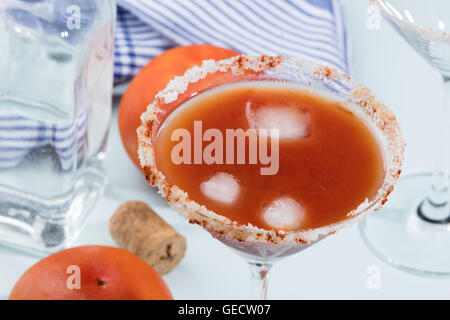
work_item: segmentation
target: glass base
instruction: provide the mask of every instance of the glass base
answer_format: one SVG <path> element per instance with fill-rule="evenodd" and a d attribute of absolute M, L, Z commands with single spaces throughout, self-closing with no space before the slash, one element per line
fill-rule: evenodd
<path fill-rule="evenodd" d="M 49 199 L 40 199 L 0 185 L 0 244 L 37 256 L 42 256 L 70 247 L 84 226 L 87 216 L 104 192 L 106 185 L 106 176 L 103 166 L 103 161 L 97 160 L 80 170 L 78 177 L 71 191 Z"/>
<path fill-rule="evenodd" d="M 369 215 L 360 225 L 361 235 L 367 245 L 376 256 L 385 262 L 403 271 L 424 276 L 450 276 L 450 256 L 448 252 L 450 245 L 450 223 L 446 220 L 434 222 L 422 216 L 419 209 L 430 189 L 432 174 L 417 174 L 400 179 L 391 198 L 383 209 Z M 448 211 L 447 218 L 450 214 L 450 208 L 440 208 Z"/>

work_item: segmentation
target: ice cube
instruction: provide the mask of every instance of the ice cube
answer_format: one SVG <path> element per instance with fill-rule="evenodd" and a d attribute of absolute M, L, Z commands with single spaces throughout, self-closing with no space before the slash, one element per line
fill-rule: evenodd
<path fill-rule="evenodd" d="M 251 101 L 248 101 L 246 107 L 246 115 L 250 128 L 257 130 L 264 129 L 268 130 L 270 136 L 270 129 L 279 129 L 279 139 L 301 139 L 309 137 L 311 133 L 311 113 L 304 107 L 289 105 L 282 106 L 274 105 L 266 105 L 255 107 L 253 106 Z"/>
<path fill-rule="evenodd" d="M 240 191 L 240 187 L 239 183 L 236 178 L 232 175 L 224 172 L 219 172 L 214 175 L 207 180 L 201 183 L 200 188 L 203 193 L 209 198 L 216 201 L 227 204 L 231 204 L 236 201 L 239 195 Z"/>
<path fill-rule="evenodd" d="M 284 195 L 283 197 L 278 198 L 265 207 L 262 212 L 262 217 L 265 222 L 271 227 L 275 229 L 279 229 L 290 230 L 298 229 L 302 224 L 305 218 L 305 211 L 304 207 L 300 203 L 293 199 Z"/>

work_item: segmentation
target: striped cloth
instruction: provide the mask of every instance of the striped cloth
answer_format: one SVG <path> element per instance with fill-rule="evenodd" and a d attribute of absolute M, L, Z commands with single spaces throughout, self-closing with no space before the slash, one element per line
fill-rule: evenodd
<path fill-rule="evenodd" d="M 336 68 L 345 73 L 350 73 L 349 43 L 347 37 L 339 0 L 116 0 L 119 6 L 117 20 L 114 75 L 116 83 L 129 79 L 154 57 L 173 46 L 206 43 L 230 48 L 243 53 L 281 54 L 288 56 L 296 56 L 314 60 Z M 51 125 L 12 114 L 9 110 L 0 107 L 0 170 L 16 167 L 25 159 L 34 157 L 35 150 L 51 149 L 61 171 L 72 170 L 74 166 L 73 159 L 81 158 L 86 144 L 87 112 L 79 112 L 78 118 L 65 125 Z"/>
<path fill-rule="evenodd" d="M 173 46 L 206 43 L 229 48 L 244 53 L 254 53 L 277 54 L 302 57 L 326 64 L 346 73 L 350 73 L 349 45 L 339 0 L 169 0 L 116 0 L 119 6 L 116 36 L 116 45 L 115 78 L 117 82 L 134 76 L 150 59 Z"/>
<path fill-rule="evenodd" d="M 76 121 L 71 121 L 62 124 L 56 123 L 51 125 L 38 121 L 19 116 L 6 110 L 0 109 L 0 170 L 13 168 L 20 164 L 24 159 L 34 162 L 38 162 L 40 157 L 48 158 L 51 154 L 55 167 L 64 172 L 72 170 L 75 165 L 74 160 L 82 158 L 85 152 L 85 146 L 87 127 L 87 113 L 83 111 L 79 113 Z M 77 157 L 73 157 L 76 153 Z"/>

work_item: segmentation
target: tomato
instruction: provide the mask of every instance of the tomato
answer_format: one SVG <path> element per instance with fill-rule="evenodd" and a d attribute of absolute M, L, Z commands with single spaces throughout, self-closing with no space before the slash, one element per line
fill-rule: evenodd
<path fill-rule="evenodd" d="M 130 252 L 118 248 L 102 246 L 82 246 L 61 251 L 44 258 L 27 270 L 17 282 L 10 295 L 9 300 L 168 300 L 173 299 L 167 286 L 157 272 L 143 260 Z"/>
<path fill-rule="evenodd" d="M 204 44 L 206 45 L 196 45 L 176 47 L 167 51 L 151 60 L 148 65 L 144 67 L 132 81 L 123 96 L 120 103 L 118 116 L 119 120 L 119 129 L 123 144 L 128 154 L 135 164 L 140 168 L 138 156 L 138 143 L 136 131 L 141 124 L 140 117 L 150 103 L 154 100 L 154 96 L 160 91 L 164 89 L 170 80 L 177 76 L 181 76 L 190 68 L 197 65 L 201 65 L 203 60 L 211 59 L 220 60 L 232 57 L 238 55 L 236 51 Z"/>

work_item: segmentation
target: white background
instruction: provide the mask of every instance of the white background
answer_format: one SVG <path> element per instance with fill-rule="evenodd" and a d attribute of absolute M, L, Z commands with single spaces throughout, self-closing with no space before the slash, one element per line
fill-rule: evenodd
<path fill-rule="evenodd" d="M 430 67 L 383 21 L 379 30 L 369 30 L 366 26 L 366 16 L 367 2 L 359 0 L 343 0 L 346 18 L 353 45 L 354 77 L 373 90 L 375 94 L 394 110 L 401 124 L 404 135 L 408 143 L 406 174 L 432 169 L 434 146 L 432 137 L 437 135 L 437 120 L 436 106 L 441 102 L 441 85 L 439 75 Z M 249 297 L 249 275 L 246 262 L 199 227 L 190 225 L 168 208 L 165 202 L 149 187 L 140 173 L 129 160 L 122 147 L 117 128 L 116 111 L 109 142 L 109 154 L 107 165 L 110 182 L 106 194 L 89 217 L 88 224 L 76 244 L 92 244 L 115 245 L 108 232 L 108 219 L 121 203 L 128 200 L 141 200 L 147 202 L 165 219 L 188 239 L 188 248 L 185 258 L 175 270 L 164 278 L 177 299 L 245 299 Z M 380 261 L 366 248 L 359 235 L 358 227 L 354 226 L 337 234 L 298 254 L 281 261 L 274 267 L 270 286 L 269 297 L 275 299 L 383 299 L 450 298 L 450 279 L 431 279 L 410 275 L 396 270 Z M 20 275 L 38 260 L 0 247 L 0 298 L 6 298 Z M 370 290 L 367 285 L 368 276 L 367 271 L 370 266 L 379 267 L 381 286 L 378 290 Z"/>

